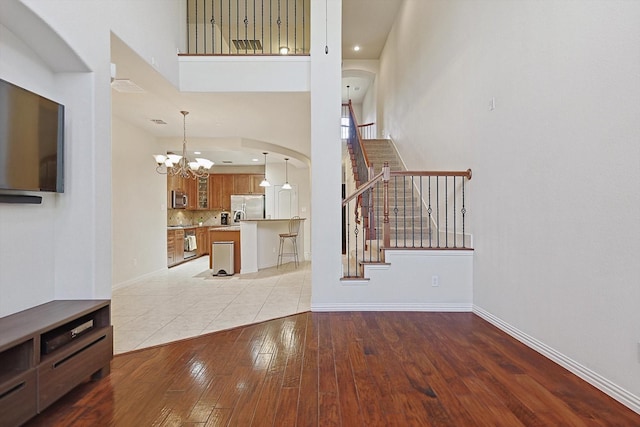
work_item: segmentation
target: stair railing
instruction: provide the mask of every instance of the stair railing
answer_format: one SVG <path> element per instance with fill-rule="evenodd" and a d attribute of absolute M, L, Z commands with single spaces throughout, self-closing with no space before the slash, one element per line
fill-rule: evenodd
<path fill-rule="evenodd" d="M 346 240 L 346 248 L 343 261 L 343 278 L 364 278 L 364 265 L 385 262 L 385 251 L 395 249 L 450 250 L 473 249 L 469 223 L 468 181 L 472 178 L 471 170 L 463 171 L 391 171 L 386 161 L 382 171 L 360 186 L 351 194 L 344 198 L 342 205 L 346 212 L 345 228 Z M 374 232 L 364 233 L 365 206 L 360 199 L 368 193 L 372 199 L 370 211 L 366 212 Z"/>
<path fill-rule="evenodd" d="M 349 102 L 343 105 L 342 117 L 346 120 L 343 130 L 343 138 L 347 145 L 351 163 L 351 169 L 353 173 L 356 189 L 373 177 L 373 166 L 369 160 L 363 142 L 363 140 L 352 105 L 351 100 Z M 372 194 L 368 191 L 366 191 L 358 197 L 358 208 L 362 213 L 362 226 L 360 230 L 364 229 L 367 237 L 371 237 L 375 230 L 370 212 L 374 209 Z"/>
<path fill-rule="evenodd" d="M 360 133 L 362 139 L 366 140 L 369 139 L 376 139 L 375 130 L 375 123 L 371 122 L 372 123 L 369 123 L 358 125 L 358 129 Z"/>

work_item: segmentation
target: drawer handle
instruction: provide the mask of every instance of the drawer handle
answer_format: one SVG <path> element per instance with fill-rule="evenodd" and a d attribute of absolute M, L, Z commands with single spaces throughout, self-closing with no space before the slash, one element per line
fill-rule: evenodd
<path fill-rule="evenodd" d="M 106 338 L 106 335 L 103 335 L 92 342 L 81 348 L 73 353 L 62 359 L 54 363 L 53 364 L 52 366 L 54 369 L 58 367 L 82 352 L 98 343 Z"/>
<path fill-rule="evenodd" d="M 26 382 L 24 381 L 22 381 L 22 382 L 18 384 L 6 391 L 0 394 L 0 400 L 1 400 L 13 393 L 21 389 L 25 386 Z"/>

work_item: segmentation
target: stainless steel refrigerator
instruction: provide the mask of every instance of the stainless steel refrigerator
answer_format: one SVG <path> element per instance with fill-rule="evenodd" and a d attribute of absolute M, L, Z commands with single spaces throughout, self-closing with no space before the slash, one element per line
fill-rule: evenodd
<path fill-rule="evenodd" d="M 231 209 L 234 222 L 237 222 L 242 219 L 263 219 L 265 216 L 265 195 L 231 195 Z"/>

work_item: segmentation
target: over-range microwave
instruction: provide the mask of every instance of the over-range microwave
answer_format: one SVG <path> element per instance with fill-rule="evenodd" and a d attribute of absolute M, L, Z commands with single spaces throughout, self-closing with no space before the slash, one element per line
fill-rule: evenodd
<path fill-rule="evenodd" d="M 188 199 L 187 198 L 187 194 L 181 191 L 177 191 L 175 190 L 173 191 L 172 192 L 172 208 L 177 209 L 182 209 L 187 208 Z"/>

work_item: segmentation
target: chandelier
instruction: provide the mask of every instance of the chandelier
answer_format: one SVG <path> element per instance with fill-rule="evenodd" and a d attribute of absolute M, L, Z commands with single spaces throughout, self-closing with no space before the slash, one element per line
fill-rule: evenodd
<path fill-rule="evenodd" d="M 196 179 L 208 176 L 208 171 L 215 163 L 205 158 L 196 158 L 195 161 L 190 161 L 186 155 L 187 151 L 186 146 L 186 115 L 190 113 L 187 111 L 179 111 L 183 116 L 183 135 L 182 156 L 172 153 L 166 155 L 158 154 L 152 155 L 157 163 L 156 171 L 161 174 L 166 174 L 179 177 Z"/>

